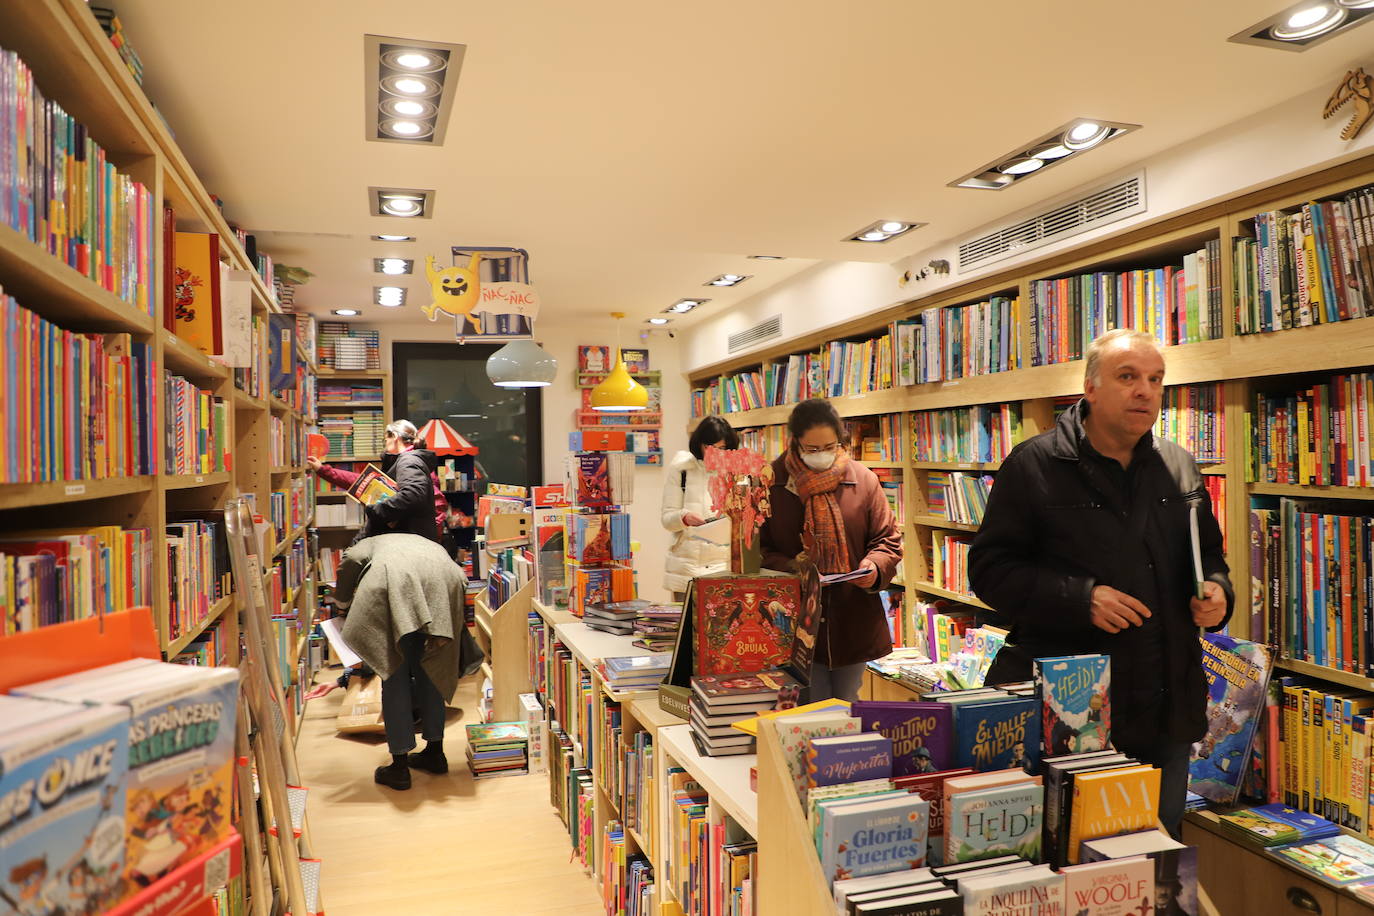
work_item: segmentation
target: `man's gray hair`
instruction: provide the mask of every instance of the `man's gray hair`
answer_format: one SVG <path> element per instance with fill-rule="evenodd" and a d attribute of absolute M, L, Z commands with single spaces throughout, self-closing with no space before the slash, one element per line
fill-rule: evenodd
<path fill-rule="evenodd" d="M 1103 355 L 1119 342 L 1128 347 L 1138 342 L 1146 344 L 1154 348 L 1162 354 L 1158 341 L 1149 333 L 1137 330 L 1119 328 L 1108 331 L 1094 339 L 1088 346 L 1085 359 L 1084 376 L 1085 383 L 1090 381 L 1095 385 L 1100 385 L 1100 363 Z"/>
<path fill-rule="evenodd" d="M 413 442 L 418 436 L 418 430 L 412 423 L 404 419 L 399 419 L 386 426 L 386 432 L 406 443 Z"/>

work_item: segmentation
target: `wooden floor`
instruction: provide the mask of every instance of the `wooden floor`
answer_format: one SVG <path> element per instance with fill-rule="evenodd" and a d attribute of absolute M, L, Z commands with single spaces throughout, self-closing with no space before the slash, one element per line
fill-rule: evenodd
<path fill-rule="evenodd" d="M 527 775 L 474 781 L 465 763 L 465 731 L 451 713 L 444 742 L 451 773 L 440 777 L 412 770 L 412 789 L 400 793 L 374 784 L 373 769 L 390 759 L 382 739 L 338 737 L 333 726 L 342 691 L 308 703 L 298 745 L 302 779 L 309 789 L 308 816 L 314 851 L 323 862 L 322 897 L 328 916 L 490 916 L 496 914 L 595 916 L 604 912 L 595 883 L 571 860 L 568 834 L 549 801 L 547 775 Z M 476 677 L 462 683 L 454 700 L 470 723 L 476 708 Z"/>

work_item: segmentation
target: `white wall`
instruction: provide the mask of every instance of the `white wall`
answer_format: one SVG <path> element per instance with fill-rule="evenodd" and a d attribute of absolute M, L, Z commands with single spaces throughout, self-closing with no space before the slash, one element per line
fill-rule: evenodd
<path fill-rule="evenodd" d="M 560 324 L 553 315 L 536 323 L 536 340 L 559 361 L 558 375 L 553 384 L 542 391 L 544 470 L 545 482 L 562 482 L 569 433 L 574 429 L 574 413 L 582 401 L 575 383 L 578 345 L 615 345 L 616 323 L 608 317 L 602 321 Z M 661 440 L 666 459 L 687 447 L 687 432 L 689 391 L 680 361 L 677 342 L 658 329 L 641 339 L 641 327 L 625 321 L 621 330 L 623 345 L 648 348 L 651 368 L 662 371 L 663 422 Z M 671 539 L 660 523 L 660 505 L 664 474 L 661 466 L 638 467 L 635 480 L 635 499 L 630 508 L 633 538 L 641 543 L 637 563 L 641 596 L 652 599 L 668 599 L 662 583 L 662 563 Z M 376 327 L 380 332 L 383 369 L 390 370 L 393 342 L 453 341 L 453 323 L 442 319 L 434 323 L 424 322 L 359 326 Z M 487 468 L 498 480 L 499 469 Z"/>
<path fill-rule="evenodd" d="M 1066 200 L 1144 169 L 1148 209 L 1142 214 L 968 273 L 928 279 L 901 288 L 897 279 L 909 266 L 918 269 L 936 258 L 957 264 L 957 242 L 986 233 L 1031 211 L 1039 211 L 1059 201 L 1047 199 L 993 223 L 941 241 L 893 264 L 834 262 L 820 264 L 684 332 L 682 361 L 687 372 L 720 361 L 726 352 L 726 336 L 778 314 L 782 316 L 783 341 L 789 340 L 966 282 L 1101 237 L 1121 233 L 1134 225 L 1221 200 L 1374 152 L 1374 128 L 1349 143 L 1338 136 L 1349 119 L 1347 109 L 1327 122 L 1319 117 L 1331 87 L 1326 84 L 1269 110 L 1264 116 L 1228 124 L 1198 139 L 1087 185 L 1059 199 Z M 780 343 L 775 339 L 752 349 L 774 348 Z"/>

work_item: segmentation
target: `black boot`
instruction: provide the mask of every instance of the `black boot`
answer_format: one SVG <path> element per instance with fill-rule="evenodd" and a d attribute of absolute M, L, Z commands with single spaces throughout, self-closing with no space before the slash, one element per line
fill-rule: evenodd
<path fill-rule="evenodd" d="M 407 790 L 411 788 L 411 779 L 407 761 L 407 755 L 393 755 L 392 763 L 376 768 L 374 775 L 374 781 L 379 784 L 397 790 Z"/>
<path fill-rule="evenodd" d="M 409 754 L 407 758 L 408 765 L 413 768 L 435 774 L 445 774 L 450 770 L 441 742 L 435 741 L 429 741 L 422 752 Z"/>

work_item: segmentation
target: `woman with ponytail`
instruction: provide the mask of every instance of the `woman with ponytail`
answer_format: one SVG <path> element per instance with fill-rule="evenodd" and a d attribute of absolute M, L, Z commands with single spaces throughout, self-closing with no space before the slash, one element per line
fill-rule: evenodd
<path fill-rule="evenodd" d="M 799 402 L 787 420 L 790 439 L 787 450 L 773 462 L 775 481 L 769 494 L 773 512 L 761 530 L 762 565 L 777 570 L 792 570 L 797 556 L 803 552 L 803 537 L 811 546 L 810 557 L 822 575 L 863 570 L 858 579 L 822 587 L 822 610 L 808 696 L 811 702 L 829 698 L 857 699 L 865 662 L 888 655 L 892 647 L 887 620 L 878 592 L 890 585 L 902 557 L 902 538 L 879 482 L 873 472 L 848 455 L 843 444 L 843 426 L 833 407 L 821 398 Z"/>

